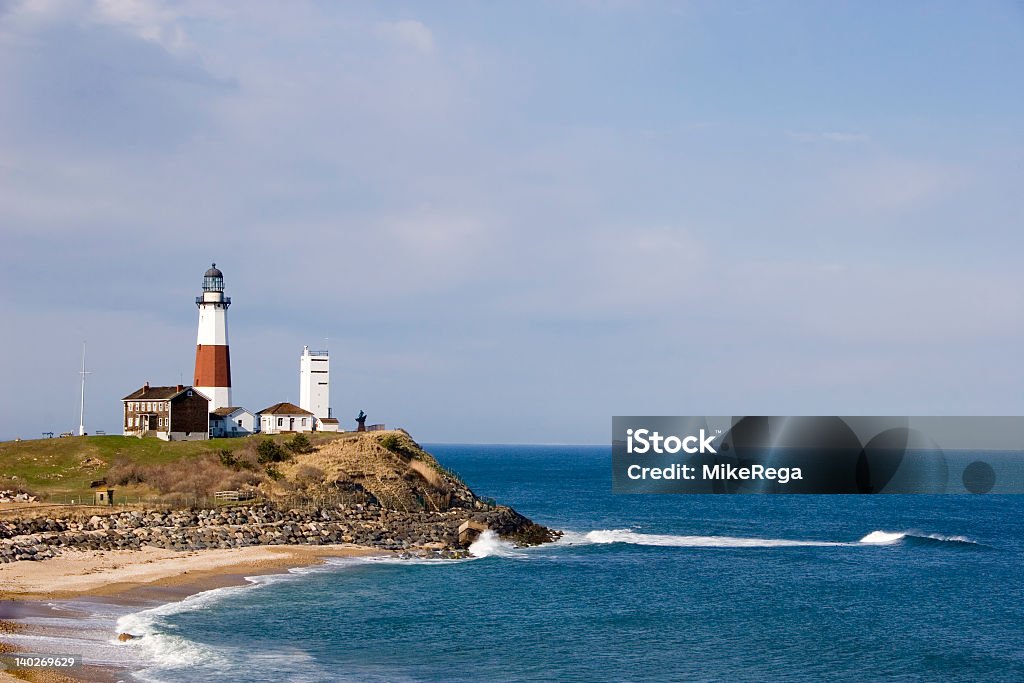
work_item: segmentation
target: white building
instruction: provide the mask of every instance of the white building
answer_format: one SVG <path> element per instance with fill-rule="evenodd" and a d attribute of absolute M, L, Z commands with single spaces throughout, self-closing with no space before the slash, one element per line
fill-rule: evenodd
<path fill-rule="evenodd" d="M 215 438 L 222 437 L 236 437 L 247 436 L 256 433 L 258 424 L 255 415 L 243 407 L 221 407 L 210 413 L 210 436 Z"/>
<path fill-rule="evenodd" d="M 312 413 L 289 402 L 282 402 L 269 407 L 259 412 L 259 431 L 266 434 L 272 434 L 298 432 L 312 432 L 315 428 L 316 417 Z"/>
<path fill-rule="evenodd" d="M 328 351 L 311 351 L 306 345 L 300 358 L 300 407 L 310 412 L 318 418 L 332 418 L 330 408 L 330 363 Z"/>
<path fill-rule="evenodd" d="M 316 420 L 316 427 L 317 431 L 328 432 L 341 432 L 339 420 L 336 418 L 318 418 Z"/>

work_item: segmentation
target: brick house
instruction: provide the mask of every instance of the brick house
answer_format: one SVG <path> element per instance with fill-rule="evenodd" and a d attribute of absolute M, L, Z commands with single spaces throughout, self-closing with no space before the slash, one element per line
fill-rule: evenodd
<path fill-rule="evenodd" d="M 123 398 L 123 435 L 139 437 L 153 436 L 165 440 L 205 440 L 209 438 L 209 398 L 192 387 L 182 385 L 154 387 L 147 384 Z"/>

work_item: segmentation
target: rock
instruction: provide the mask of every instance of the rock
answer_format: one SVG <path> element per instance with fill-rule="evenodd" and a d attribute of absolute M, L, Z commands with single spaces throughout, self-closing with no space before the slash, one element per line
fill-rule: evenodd
<path fill-rule="evenodd" d="M 151 546 L 182 551 L 262 545 L 349 543 L 436 557 L 461 557 L 465 553 L 457 549 L 457 527 L 469 519 L 474 519 L 522 546 L 548 542 L 559 537 L 560 533 L 535 524 L 510 508 L 492 505 L 485 512 L 465 507 L 436 512 L 384 510 L 375 505 L 360 505 L 279 510 L 264 505 L 259 507 L 236 506 L 228 510 L 173 511 L 169 512 L 132 510 L 106 516 L 92 516 L 86 523 L 74 518 L 48 517 L 0 521 L 0 562 L 45 560 L 67 549 L 103 551 Z"/>
<path fill-rule="evenodd" d="M 124 642 L 140 638 L 141 637 L 126 632 L 118 635 L 117 641 Z"/>

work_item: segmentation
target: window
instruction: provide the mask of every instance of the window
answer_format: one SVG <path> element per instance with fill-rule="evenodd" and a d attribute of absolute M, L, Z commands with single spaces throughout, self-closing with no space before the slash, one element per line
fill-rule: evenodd
<path fill-rule="evenodd" d="M 281 417 L 277 418 L 277 426 L 279 427 L 283 426 L 283 418 L 279 418 Z"/>
<path fill-rule="evenodd" d="M 189 397 L 191 397 L 193 394 L 192 390 L 188 390 L 186 395 Z"/>
<path fill-rule="evenodd" d="M 238 421 L 237 419 L 237 424 L 240 428 L 242 425 L 242 420 L 240 419 Z"/>
<path fill-rule="evenodd" d="M 307 418 L 302 418 L 302 425 L 305 426 L 307 425 Z"/>
<path fill-rule="evenodd" d="M 161 417 L 159 419 L 159 426 L 162 428 L 164 425 L 164 419 L 165 418 Z"/>

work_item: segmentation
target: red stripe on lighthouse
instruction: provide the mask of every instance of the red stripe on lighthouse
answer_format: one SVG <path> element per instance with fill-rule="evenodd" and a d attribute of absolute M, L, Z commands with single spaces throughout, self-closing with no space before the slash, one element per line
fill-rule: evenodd
<path fill-rule="evenodd" d="M 194 386 L 201 387 L 231 387 L 229 347 L 224 345 L 203 345 L 199 344 L 196 353 Z"/>

